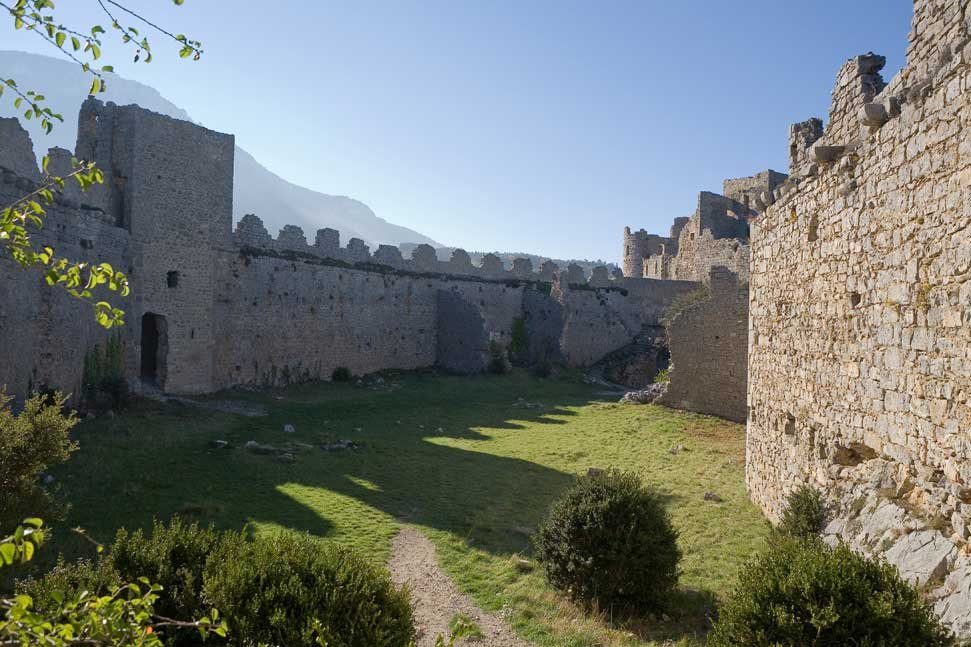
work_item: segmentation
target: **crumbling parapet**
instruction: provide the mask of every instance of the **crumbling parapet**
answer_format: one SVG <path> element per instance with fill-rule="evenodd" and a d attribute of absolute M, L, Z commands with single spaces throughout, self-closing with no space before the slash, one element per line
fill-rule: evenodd
<path fill-rule="evenodd" d="M 302 227 L 287 224 L 279 232 L 275 242 L 275 248 L 281 251 L 290 251 L 307 252 L 309 247 Z"/>
<path fill-rule="evenodd" d="M 317 230 L 314 244 L 315 252 L 325 258 L 339 258 L 341 250 L 340 243 L 340 232 L 332 228 L 323 228 Z"/>
<path fill-rule="evenodd" d="M 413 250 L 411 260 L 416 270 L 421 271 L 434 271 L 438 269 L 438 259 L 435 250 L 432 246 L 425 244 L 420 244 Z"/>
<path fill-rule="evenodd" d="M 448 264 L 449 273 L 473 275 L 476 273 L 476 269 L 473 265 L 470 255 L 463 249 L 454 249 Z"/>
<path fill-rule="evenodd" d="M 272 238 L 262 222 L 262 220 L 253 214 L 245 214 L 237 224 L 235 232 L 235 242 L 239 247 L 268 248 L 272 246 Z"/>
<path fill-rule="evenodd" d="M 351 238 L 348 242 L 346 250 L 346 260 L 353 263 L 362 263 L 370 260 L 371 256 L 369 248 L 362 239 L 356 238 Z"/>
<path fill-rule="evenodd" d="M 588 284 L 594 287 L 603 287 L 611 285 L 611 279 L 607 267 L 603 266 L 597 266 L 592 269 L 591 277 Z"/>
<path fill-rule="evenodd" d="M 800 174 L 811 164 L 815 162 L 812 147 L 823 135 L 823 124 L 821 119 L 814 117 L 805 121 L 797 123 L 791 125 L 789 135 L 789 168 L 791 174 Z"/>
<path fill-rule="evenodd" d="M 554 280 L 555 275 L 559 272 L 559 268 L 557 264 L 550 260 L 547 260 L 542 263 L 539 269 L 538 279 L 542 281 L 550 281 Z M 622 271 L 620 276 L 623 276 Z"/>
<path fill-rule="evenodd" d="M 404 267 L 404 261 L 399 247 L 383 244 L 379 245 L 373 256 L 373 260 L 377 263 L 387 265 L 397 269 Z"/>

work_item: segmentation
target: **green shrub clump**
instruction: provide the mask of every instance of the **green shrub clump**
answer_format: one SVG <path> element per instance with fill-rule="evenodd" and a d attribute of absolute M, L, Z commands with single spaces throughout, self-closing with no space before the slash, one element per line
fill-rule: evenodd
<path fill-rule="evenodd" d="M 712 647 L 799 645 L 859 645 L 943 647 L 952 644 L 952 637 L 917 591 L 901 579 L 896 569 L 885 562 L 870 561 L 842 545 L 832 548 L 818 539 L 805 540 L 780 535 L 772 541 L 769 550 L 742 570 L 734 595 L 721 610 L 708 644 Z"/>
<path fill-rule="evenodd" d="M 397 590 L 386 571 L 376 567 L 347 549 L 323 545 L 308 536 L 285 534 L 248 541 L 241 533 L 221 532 L 174 520 L 168 524 L 156 523 L 150 533 L 120 531 L 100 561 L 62 564 L 40 579 L 20 582 L 18 590 L 31 596 L 40 611 L 57 609 L 59 594 L 70 596 L 86 590 L 103 596 L 122 583 L 144 578 L 163 587 L 154 606 L 157 615 L 182 620 L 205 617 L 215 608 L 230 630 L 225 644 L 246 647 L 264 644 L 297 647 L 325 644 L 331 647 L 407 647 L 415 637 L 408 592 Z M 164 636 L 165 644 L 181 647 L 202 646 L 204 641 L 196 630 L 173 631 Z"/>
<path fill-rule="evenodd" d="M 553 587 L 566 592 L 575 600 L 604 609 L 636 611 L 661 607 L 677 584 L 679 574 L 678 565 L 681 555 L 677 542 L 677 535 L 658 496 L 643 486 L 635 473 L 607 470 L 582 477 L 552 505 L 534 540 L 538 559 L 543 565 L 547 578 Z"/>
<path fill-rule="evenodd" d="M 341 366 L 334 369 L 332 373 L 332 380 L 336 382 L 350 382 L 353 376 L 350 370 L 346 367 Z"/>
<path fill-rule="evenodd" d="M 818 536 L 825 524 L 827 512 L 825 503 L 819 491 L 804 483 L 790 494 L 787 499 L 787 504 L 782 516 L 778 529 L 782 534 L 798 538 L 806 539 Z"/>
<path fill-rule="evenodd" d="M 396 589 L 385 569 L 377 567 L 348 549 L 332 545 L 323 545 L 308 536 L 284 534 L 271 539 L 224 546 L 210 563 L 205 576 L 205 597 L 222 613 L 239 645 L 266 644 L 295 646 L 323 644 L 333 647 L 406 647 L 416 638 L 408 591 Z"/>
<path fill-rule="evenodd" d="M 156 521 L 151 532 L 147 534 L 140 529 L 130 532 L 123 529 L 119 531 L 104 560 L 108 569 L 118 573 L 122 581 L 134 581 L 140 577 L 147 577 L 153 584 L 162 585 L 163 591 L 155 605 L 156 614 L 172 618 L 193 618 L 205 616 L 209 608 L 203 597 L 204 572 L 210 555 L 226 546 L 236 546 L 244 541 L 242 534 L 216 531 L 210 527 L 200 527 L 197 523 L 185 524 L 177 517 L 167 524 Z M 171 644 L 186 645 L 197 644 L 198 635 L 185 631 Z"/>
<path fill-rule="evenodd" d="M 59 394 L 49 395 L 34 395 L 28 399 L 19 414 L 14 415 L 11 409 L 11 399 L 0 390 L 0 494 L 0 533 L 12 532 L 23 519 L 29 517 L 41 517 L 48 520 L 59 518 L 66 510 L 66 506 L 41 485 L 40 479 L 43 471 L 66 460 L 78 446 L 69 439 L 69 432 L 78 422 L 73 412 L 65 415 L 62 410 L 67 399 Z"/>
<path fill-rule="evenodd" d="M 491 341 L 489 345 L 489 361 L 487 365 L 487 369 L 489 373 L 497 375 L 505 374 L 509 371 L 509 367 L 506 356 L 506 351 L 501 344 L 495 341 Z"/>
<path fill-rule="evenodd" d="M 85 407 L 102 410 L 125 407 L 129 398 L 129 387 L 124 375 L 124 357 L 125 347 L 119 333 L 108 338 L 103 346 L 97 344 L 85 355 L 82 378 L 82 402 Z"/>

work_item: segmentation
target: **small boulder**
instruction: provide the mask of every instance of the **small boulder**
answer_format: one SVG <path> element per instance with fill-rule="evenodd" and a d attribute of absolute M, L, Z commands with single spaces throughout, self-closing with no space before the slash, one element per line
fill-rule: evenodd
<path fill-rule="evenodd" d="M 230 442 L 224 440 L 211 440 L 208 444 L 208 448 L 218 450 L 231 448 Z"/>
<path fill-rule="evenodd" d="M 283 427 L 283 432 L 286 433 L 295 433 L 295 427 L 291 424 L 285 424 Z"/>
<path fill-rule="evenodd" d="M 709 501 L 716 502 L 721 502 L 724 500 L 720 496 L 713 492 L 704 492 L 704 500 Z"/>

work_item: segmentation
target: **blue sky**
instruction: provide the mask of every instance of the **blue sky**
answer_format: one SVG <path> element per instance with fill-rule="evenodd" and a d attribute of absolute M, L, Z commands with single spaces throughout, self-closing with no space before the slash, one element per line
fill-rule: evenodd
<path fill-rule="evenodd" d="M 846 58 L 870 50 L 887 56 L 886 79 L 903 65 L 912 7 L 910 0 L 787 2 L 755 0 L 736 1 L 544 2 L 399 1 L 371 2 L 188 0 L 180 9 L 157 0 L 128 1 L 165 26 L 203 41 L 206 53 L 200 62 L 184 62 L 156 35 L 154 63 L 132 65 L 130 47 L 113 41 L 104 54 L 119 74 L 151 85 L 206 126 L 236 135 L 237 142 L 277 174 L 313 189 L 360 198 L 388 221 L 412 227 L 444 243 L 476 250 L 527 251 L 550 256 L 619 260 L 624 225 L 665 233 L 674 217 L 691 214 L 698 190 L 720 190 L 721 179 L 753 174 L 768 167 L 786 172 L 787 125 L 814 115 L 825 118 L 835 73 Z M 89 25 L 100 21 L 95 0 L 60 0 L 63 21 Z M 54 50 L 37 39 L 5 31 L 2 47 L 51 54 Z"/>

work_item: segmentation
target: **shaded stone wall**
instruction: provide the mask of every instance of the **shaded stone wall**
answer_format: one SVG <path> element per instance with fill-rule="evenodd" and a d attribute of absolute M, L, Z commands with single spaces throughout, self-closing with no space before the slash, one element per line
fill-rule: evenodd
<path fill-rule="evenodd" d="M 76 397 L 80 391 L 84 355 L 89 348 L 106 340 L 109 334 L 96 323 L 90 306 L 70 297 L 60 289 L 47 287 L 41 273 L 35 270 L 25 271 L 5 255 L 0 260 L 0 328 L 7 341 L 0 345 L 0 389 L 16 397 L 18 405 L 27 392 L 48 386 L 55 386 Z M 32 237 L 36 246 L 52 246 L 59 255 L 78 261 L 108 262 L 124 271 L 129 271 L 129 232 L 114 226 L 99 210 L 79 207 L 78 203 L 66 197 L 59 197 L 55 204 L 47 206 L 46 226 Z M 34 190 L 40 175 L 38 168 L 25 165 L 22 160 L 34 160 L 31 143 L 24 130 L 18 144 L 0 148 L 0 203 L 9 204 Z M 26 172 L 27 178 L 9 169 L 11 158 L 22 161 L 17 168 Z M 129 338 L 132 330 L 129 324 L 120 333 Z"/>
<path fill-rule="evenodd" d="M 215 352 L 215 389 L 238 384 L 275 385 L 330 377 L 336 367 L 345 367 L 358 375 L 389 368 L 408 369 L 434 366 L 438 357 L 446 358 L 452 371 L 468 365 L 468 358 L 452 361 L 457 355 L 456 344 L 470 345 L 466 315 L 474 310 L 487 340 L 490 334 L 507 345 L 513 319 L 521 313 L 523 285 L 511 282 L 469 281 L 443 277 L 426 277 L 318 264 L 307 258 L 288 259 L 244 253 L 222 255 L 219 277 L 221 287 L 216 319 L 219 340 Z M 438 353 L 439 322 L 451 313 L 461 316 L 441 337 L 448 347 Z"/>
<path fill-rule="evenodd" d="M 667 341 L 673 367 L 668 388 L 658 402 L 675 408 L 713 415 L 743 423 L 746 418 L 747 356 L 748 340 L 748 285 L 739 283 L 735 274 L 722 266 L 711 269 L 708 287 L 708 297 L 683 309 L 670 320 L 667 326 Z"/>
<path fill-rule="evenodd" d="M 575 289 L 561 281 L 554 283 L 552 296 L 562 304 L 564 323 L 559 346 L 568 365 L 589 366 L 611 352 L 632 342 L 647 327 L 659 325 L 664 311 L 678 296 L 698 288 L 700 284 L 687 281 L 669 281 L 650 279 L 625 279 L 616 287 Z"/>
<path fill-rule="evenodd" d="M 133 107 L 91 100 L 82 104 L 76 155 L 99 164 L 106 181 L 89 192 L 65 191 L 51 209 L 46 228 L 35 237 L 73 259 L 107 261 L 128 274 L 133 294 L 129 299 L 112 298 L 126 311 L 126 323 L 118 330 L 125 347 L 125 374 L 134 388 L 175 393 L 202 393 L 236 385 L 276 385 L 329 377 L 337 366 L 359 374 L 390 368 L 405 369 L 444 365 L 455 370 L 480 370 L 492 341 L 508 348 L 515 320 L 525 322 L 529 357 L 585 366 L 634 340 L 645 327 L 656 326 L 665 307 L 691 283 L 617 277 L 603 267 L 594 268 L 590 280 L 576 264 L 562 270 L 549 262 L 535 269 L 527 259 L 517 259 L 507 271 L 497 256 L 487 255 L 477 267 L 463 250 L 455 250 L 449 262 L 438 261 L 434 248 L 420 244 L 406 260 L 396 248 L 381 246 L 373 256 L 363 241 L 352 239 L 342 248 L 336 230 L 317 230 L 312 245 L 301 228 L 287 225 L 274 239 L 255 215 L 246 215 L 232 231 L 233 137 Z M 108 337 L 94 322 L 88 306 L 42 284 L 39 272 L 24 272 L 0 258 L 0 272 L 6 280 L 0 289 L 0 324 L 19 333 L 20 344 L 0 347 L 0 377 L 18 397 L 42 385 L 78 392 L 85 353 Z M 31 161 L 31 141 L 15 121 L 0 122 L 1 195 L 12 201 L 35 187 L 41 173 Z M 50 155 L 55 165 L 70 165 L 70 152 L 57 150 Z M 685 222 L 677 221 L 671 233 L 682 231 Z"/>
<path fill-rule="evenodd" d="M 971 634 L 971 564 L 967 556 L 971 492 L 971 363 L 967 352 L 971 344 L 971 102 L 971 35 L 968 0 L 917 0 L 907 66 L 877 95 L 872 54 L 853 59 L 840 70 L 829 127 L 813 149 L 813 158 L 784 185 L 774 203 L 753 226 L 749 355 L 747 481 L 752 497 L 772 519 L 779 516 L 787 492 L 807 481 L 822 490 L 833 501 L 835 517 L 826 534 L 845 540 L 862 552 L 884 555 L 913 582 L 931 583 L 938 610 L 964 636 Z"/>

